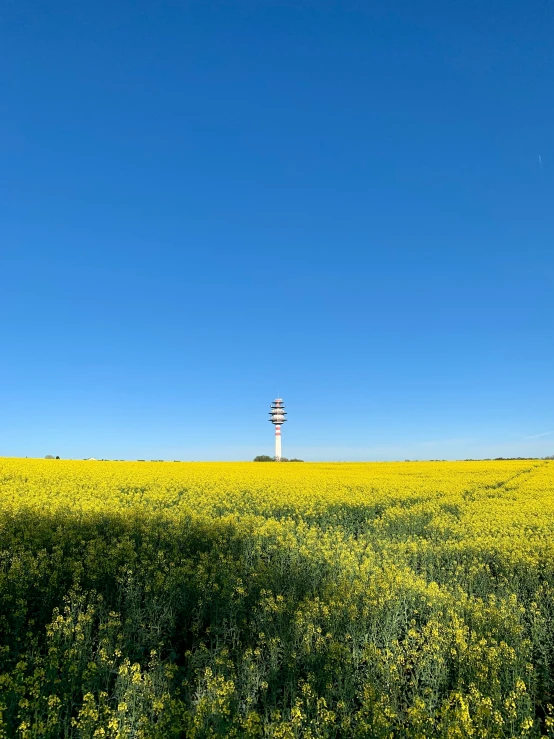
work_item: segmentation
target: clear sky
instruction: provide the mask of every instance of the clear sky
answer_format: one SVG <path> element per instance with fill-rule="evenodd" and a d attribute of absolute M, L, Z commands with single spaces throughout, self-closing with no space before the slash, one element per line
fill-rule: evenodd
<path fill-rule="evenodd" d="M 458 458 L 554 454 L 554 5 L 544 0 L 447 2 L 287 0 L 116 0 L 92 2 L 20 0 L 2 3 L 0 14 L 0 393 L 0 455 L 168 459 L 247 459 L 273 450 L 273 429 L 266 420 L 270 401 L 280 392 L 290 413 L 283 431 L 283 454 L 313 460 Z"/>

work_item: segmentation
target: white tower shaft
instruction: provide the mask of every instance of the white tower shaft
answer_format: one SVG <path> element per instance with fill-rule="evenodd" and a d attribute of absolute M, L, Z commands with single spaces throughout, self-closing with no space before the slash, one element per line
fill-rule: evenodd
<path fill-rule="evenodd" d="M 275 460 L 280 461 L 282 456 L 281 441 L 281 429 L 279 425 L 275 425 Z"/>
<path fill-rule="evenodd" d="M 281 438 L 281 425 L 286 422 L 287 411 L 285 410 L 285 406 L 281 398 L 276 398 L 271 404 L 269 415 L 270 416 L 269 421 L 275 425 L 275 452 L 274 459 L 277 461 L 281 461 L 282 457 Z"/>

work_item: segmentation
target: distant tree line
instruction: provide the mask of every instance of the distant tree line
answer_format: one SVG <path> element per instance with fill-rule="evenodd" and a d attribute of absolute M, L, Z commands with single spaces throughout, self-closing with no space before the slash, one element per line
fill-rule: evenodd
<path fill-rule="evenodd" d="M 271 462 L 278 461 L 273 457 L 267 455 L 257 455 L 253 461 L 258 462 Z M 303 462 L 304 460 L 299 459 L 295 458 L 289 459 L 281 456 L 280 461 L 283 462 Z"/>
<path fill-rule="evenodd" d="M 499 457 L 492 459 L 488 458 L 481 461 L 521 461 L 544 460 L 550 460 L 554 459 L 554 455 L 550 455 L 552 456 L 538 457 Z M 465 460 L 468 461 L 476 461 L 474 460 Z"/>

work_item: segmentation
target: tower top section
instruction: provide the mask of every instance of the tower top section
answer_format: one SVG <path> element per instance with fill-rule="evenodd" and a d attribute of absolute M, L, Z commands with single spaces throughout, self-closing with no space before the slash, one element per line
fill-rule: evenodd
<path fill-rule="evenodd" d="M 285 405 L 281 398 L 276 398 L 271 404 L 269 415 L 270 416 L 269 421 L 276 425 L 280 425 L 287 421 L 286 417 L 287 413 L 284 409 Z"/>

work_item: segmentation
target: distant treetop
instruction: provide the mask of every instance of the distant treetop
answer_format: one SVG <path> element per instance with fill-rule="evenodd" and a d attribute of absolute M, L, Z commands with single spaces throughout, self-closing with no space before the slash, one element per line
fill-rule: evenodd
<path fill-rule="evenodd" d="M 258 462 L 271 462 L 276 461 L 274 457 L 271 457 L 267 455 L 257 455 L 253 461 Z M 283 457 L 279 460 L 282 462 L 302 462 L 305 461 L 300 459 L 294 458 L 290 459 Z"/>

